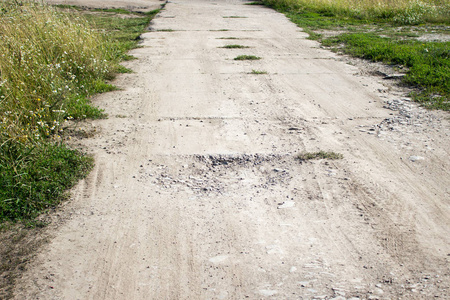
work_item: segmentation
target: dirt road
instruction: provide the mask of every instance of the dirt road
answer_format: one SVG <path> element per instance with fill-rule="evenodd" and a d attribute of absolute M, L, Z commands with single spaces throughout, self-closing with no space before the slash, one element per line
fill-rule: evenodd
<path fill-rule="evenodd" d="M 116 83 L 122 90 L 99 96 L 95 101 L 109 113 L 110 118 L 82 125 L 97 132 L 94 137 L 72 142 L 94 153 L 97 164 L 92 174 L 75 189 L 73 200 L 65 206 L 66 222 L 54 230 L 51 240 L 20 279 L 15 295 L 17 299 L 353 299 L 449 299 L 450 221 L 449 198 L 449 114 L 422 110 L 409 102 L 404 95 L 382 85 L 382 79 L 368 76 L 336 55 L 322 48 L 282 15 L 264 7 L 244 5 L 242 1 L 172 0 L 152 23 L 152 31 L 143 35 L 143 47 L 132 52 L 139 60 L 126 63 L 136 73 L 121 76 Z M 299 161 L 296 154 L 320 150 L 341 153 L 344 159 Z M 233 61 L 237 55 L 256 55 L 263 59 L 252 61 Z M 228 44 L 241 44 L 250 48 L 238 49 L 220 48 Z M 254 69 L 268 74 L 251 74 Z"/>

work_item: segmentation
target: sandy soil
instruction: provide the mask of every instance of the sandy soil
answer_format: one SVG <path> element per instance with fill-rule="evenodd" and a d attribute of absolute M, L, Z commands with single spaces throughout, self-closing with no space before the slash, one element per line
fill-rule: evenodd
<path fill-rule="evenodd" d="M 72 145 L 88 150 L 96 157 L 95 171 L 73 191 L 73 199 L 63 209 L 68 221 L 53 230 L 51 241 L 23 274 L 15 290 L 16 299 L 374 299 L 448 299 L 450 246 L 449 175 L 449 114 L 423 110 L 410 102 L 403 92 L 385 85 L 386 81 L 323 49 L 282 15 L 264 7 L 243 5 L 241 1 L 176 0 L 170 2 L 152 24 L 152 31 L 143 35 L 143 47 L 132 52 L 139 60 L 126 63 L 136 73 L 120 76 L 116 83 L 122 90 L 99 96 L 95 101 L 109 113 L 109 119 L 83 123 L 84 129 L 98 132 L 93 138 L 75 140 Z M 333 151 L 344 154 L 344 159 L 300 162 L 295 157 L 300 151 Z M 261 56 L 259 61 L 233 61 L 240 53 Z M 225 44 L 241 44 L 251 47 L 246 49 L 223 49 Z M 253 69 L 267 71 L 266 75 L 249 74 Z M 222 37 L 240 38 L 228 41 Z"/>

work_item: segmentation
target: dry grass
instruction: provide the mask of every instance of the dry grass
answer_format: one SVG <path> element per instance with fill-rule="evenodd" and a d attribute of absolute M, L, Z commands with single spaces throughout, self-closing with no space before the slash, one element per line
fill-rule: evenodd
<path fill-rule="evenodd" d="M 86 93 L 88 87 L 82 85 L 87 85 L 98 79 L 105 78 L 109 72 L 106 60 L 103 38 L 98 34 L 89 28 L 83 19 L 58 12 L 51 7 L 33 2 L 24 2 L 20 5 L 10 1 L 0 4 L 0 110 L 1 114 L 0 125 L 0 141 L 13 140 L 23 142 L 30 142 L 57 133 L 64 119 L 72 117 L 68 112 L 69 102 L 75 101 L 78 96 Z"/>
<path fill-rule="evenodd" d="M 450 5 L 447 0 L 263 0 L 263 3 L 280 8 L 293 9 L 301 11 L 306 9 L 331 15 L 346 15 L 363 19 L 368 18 L 375 18 L 392 19 L 397 22 L 407 24 L 413 24 L 424 21 L 435 22 L 449 21 Z"/>

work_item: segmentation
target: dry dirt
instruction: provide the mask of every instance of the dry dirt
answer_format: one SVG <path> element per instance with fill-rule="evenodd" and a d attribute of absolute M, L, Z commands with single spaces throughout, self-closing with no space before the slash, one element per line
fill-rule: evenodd
<path fill-rule="evenodd" d="M 122 90 L 98 96 L 94 102 L 106 110 L 110 118 L 80 125 L 98 132 L 93 138 L 73 140 L 73 146 L 88 150 L 96 159 L 95 170 L 73 190 L 73 199 L 63 208 L 68 220 L 51 230 L 51 241 L 43 248 L 18 281 L 15 299 L 425 299 L 449 299 L 450 219 L 449 114 L 440 112 L 429 112 L 412 104 L 402 91 L 387 86 L 385 80 L 346 62 L 343 58 L 322 48 L 281 14 L 260 6 L 248 6 L 237 0 L 177 0 L 170 2 L 151 24 L 152 31 L 143 35 L 142 47 L 131 52 L 139 59 L 125 64 L 136 73 L 123 75 L 115 82 Z M 345 155 L 341 160 L 300 161 L 295 158 L 299 152 L 332 151 Z M 243 54 L 261 56 L 259 61 L 234 61 L 234 57 Z M 225 44 L 240 44 L 251 47 L 244 49 L 223 49 Z M 250 74 L 252 70 L 268 71 L 265 75 Z"/>

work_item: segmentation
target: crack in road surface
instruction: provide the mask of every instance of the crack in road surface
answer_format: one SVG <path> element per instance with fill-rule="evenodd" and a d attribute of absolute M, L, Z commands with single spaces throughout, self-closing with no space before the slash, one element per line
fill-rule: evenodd
<path fill-rule="evenodd" d="M 97 135 L 88 139 L 74 139 L 73 146 L 88 149 L 96 158 L 96 167 L 89 177 L 74 189 L 72 201 L 65 205 L 66 221 L 52 231 L 50 240 L 18 281 L 15 299 L 352 299 L 425 299 L 449 297 L 449 119 L 444 113 L 426 111 L 412 104 L 400 93 L 386 91 L 379 78 L 362 74 L 357 67 L 345 63 L 342 58 L 323 49 L 281 14 L 265 7 L 244 5 L 244 1 L 177 0 L 169 2 L 151 25 L 151 31 L 143 35 L 142 47 L 133 51 L 138 60 L 126 63 L 135 73 L 121 75 L 116 82 L 121 90 L 102 95 L 95 100 L 111 117 L 106 120 L 96 120 L 82 125 L 96 129 Z M 343 159 L 299 161 L 296 157 L 299 153 L 321 151 L 341 152 Z M 226 49 L 227 37 L 237 38 L 245 49 Z M 253 55 L 263 58 L 257 61 L 234 61 L 237 55 Z M 267 74 L 251 74 L 253 70 L 264 70 Z"/>

